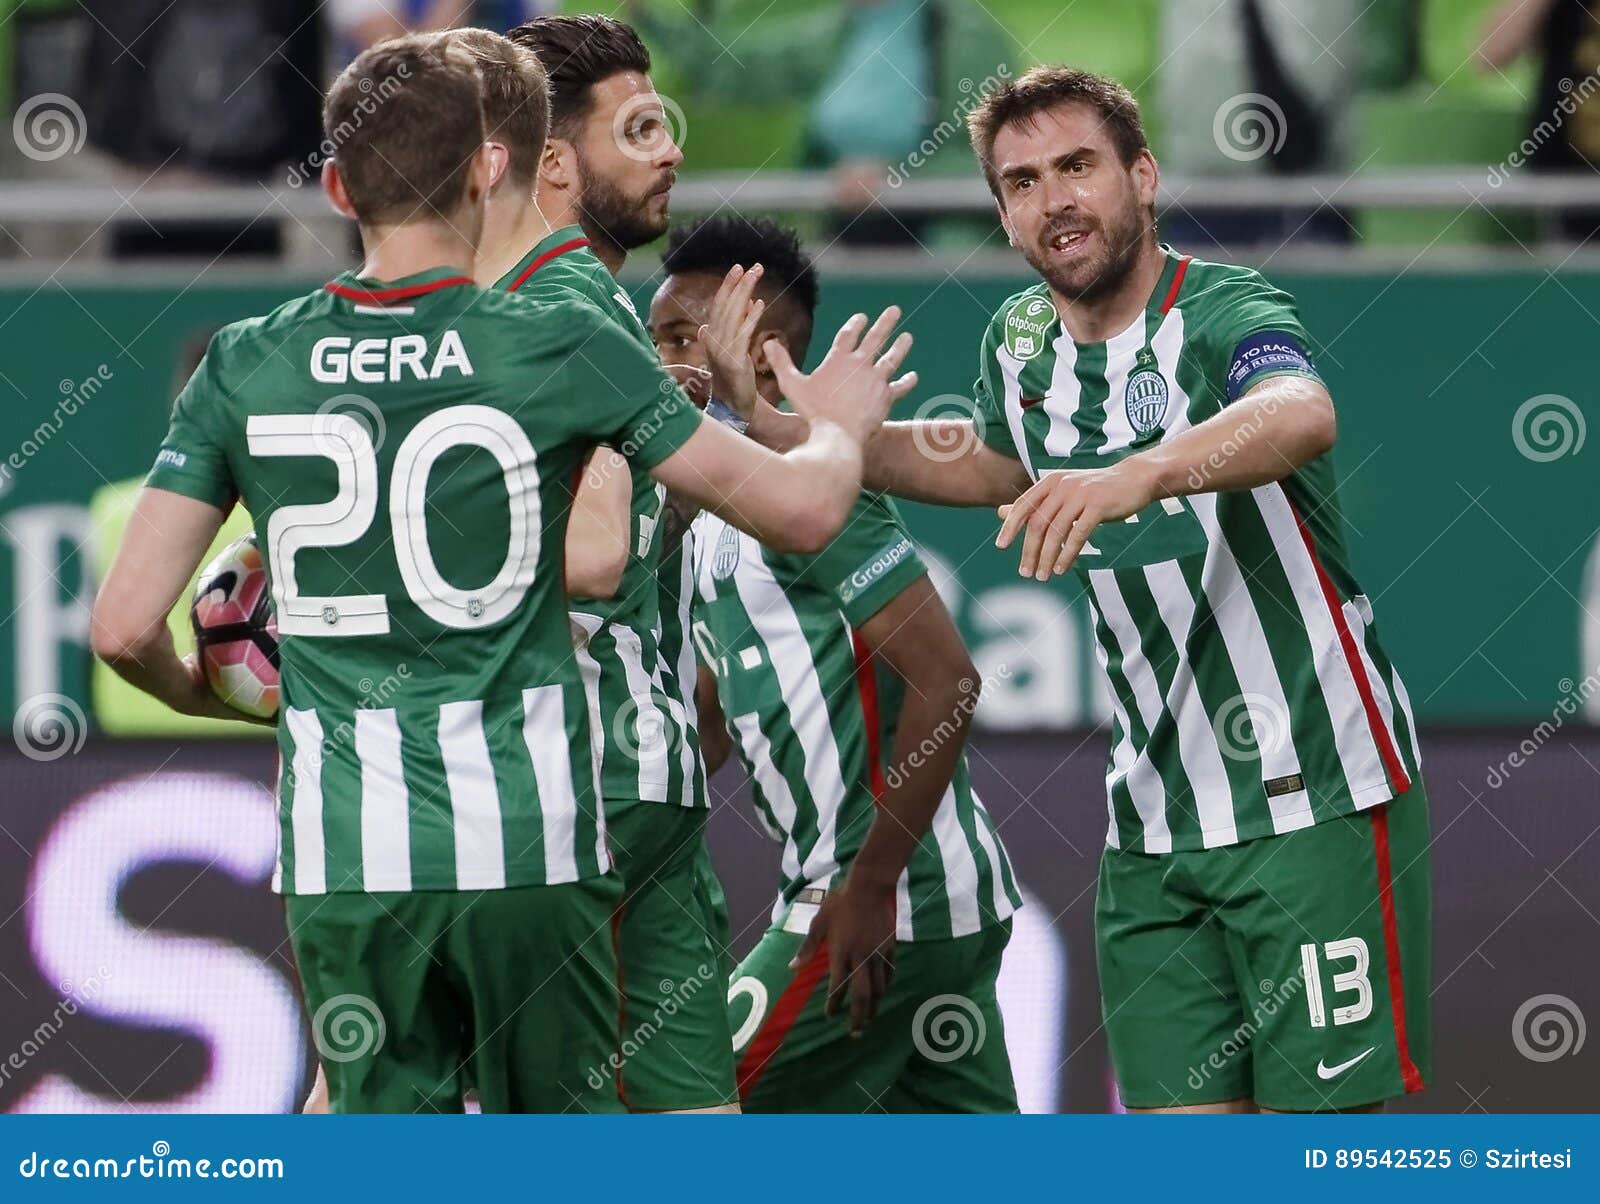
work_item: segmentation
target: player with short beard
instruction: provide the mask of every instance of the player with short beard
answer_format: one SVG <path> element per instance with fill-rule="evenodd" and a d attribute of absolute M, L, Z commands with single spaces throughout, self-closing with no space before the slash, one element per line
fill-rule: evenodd
<path fill-rule="evenodd" d="M 982 337 L 974 421 L 890 422 L 869 441 L 867 484 L 919 501 L 999 507 L 1002 549 L 1022 535 L 1020 574 L 1043 581 L 1074 568 L 1084 580 L 1114 717 L 1107 777 L 1109 822 L 1097 904 L 1097 939 L 1107 1036 L 1123 1102 L 1132 1109 L 1227 1112 L 1365 1109 L 1424 1086 L 1430 1068 L 1428 818 L 1408 697 L 1377 633 L 1372 606 L 1350 569 L 1332 459 L 1336 417 L 1293 300 L 1247 267 L 1202 262 L 1159 243 L 1154 215 L 1159 175 L 1133 96 L 1115 81 L 1066 67 L 1038 67 L 992 92 L 968 115 L 972 141 L 1008 237 L 1043 280 L 1004 303 Z M 753 432 L 776 446 L 803 424 L 758 407 Z M 1225 1036 L 1255 1025 L 1248 1048 L 1208 1075 Z M 1297 984 L 1298 1003 L 1280 1007 L 1273 984 Z"/>

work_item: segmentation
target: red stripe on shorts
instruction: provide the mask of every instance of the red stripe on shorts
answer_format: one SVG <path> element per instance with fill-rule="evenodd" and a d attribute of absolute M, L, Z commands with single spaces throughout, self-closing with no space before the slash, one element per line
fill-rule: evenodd
<path fill-rule="evenodd" d="M 742 1100 L 752 1091 L 770 1059 L 775 1055 L 817 985 L 828 969 L 828 943 L 823 940 L 810 960 L 797 973 L 783 992 L 746 1050 L 737 1070 L 737 1089 Z"/>
<path fill-rule="evenodd" d="M 1392 887 L 1390 850 L 1387 821 L 1389 808 L 1386 804 L 1371 811 L 1380 905 L 1383 927 L 1391 1006 L 1397 1053 L 1405 1093 L 1420 1091 L 1423 1087 L 1422 1077 L 1409 1052 L 1405 1013 L 1403 979 L 1398 930 Z"/>

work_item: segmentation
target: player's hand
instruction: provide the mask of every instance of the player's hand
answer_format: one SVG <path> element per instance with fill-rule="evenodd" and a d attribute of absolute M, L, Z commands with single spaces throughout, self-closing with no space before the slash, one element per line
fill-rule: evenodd
<path fill-rule="evenodd" d="M 893 888 L 884 891 L 851 884 L 848 875 L 844 884 L 824 899 L 801 946 L 790 965 L 798 969 L 826 943 L 829 961 L 829 985 L 825 1013 L 831 1017 L 839 1014 L 848 995 L 848 1023 L 851 1036 L 860 1036 L 886 994 L 893 977 L 896 922 L 896 902 Z"/>
<path fill-rule="evenodd" d="M 747 421 L 752 417 L 757 399 L 755 363 L 751 353 L 751 342 L 766 304 L 752 296 L 764 270 L 759 263 L 747 271 L 739 264 L 730 269 L 712 302 L 708 323 L 699 328 L 699 337 L 706 352 L 712 376 L 712 394 Z"/>
<path fill-rule="evenodd" d="M 891 305 L 868 328 L 866 314 L 855 314 L 839 329 L 825 358 L 809 375 L 800 372 L 779 340 L 768 340 L 763 347 L 785 397 L 802 416 L 814 421 L 831 421 L 842 428 L 861 444 L 881 425 L 894 401 L 916 385 L 915 372 L 896 379 L 895 373 L 912 346 L 912 335 L 903 332 L 886 350 L 882 351 L 901 315 L 899 308 Z"/>
<path fill-rule="evenodd" d="M 711 395 L 711 372 L 707 369 L 688 364 L 674 363 L 665 363 L 661 366 L 683 389 L 693 404 L 703 410 L 708 403 Z"/>
<path fill-rule="evenodd" d="M 1141 457 L 1133 456 L 1105 469 L 1056 471 L 1044 475 L 1014 502 L 997 508 L 1003 524 L 995 545 L 1002 550 L 1009 547 L 1020 529 L 1027 528 L 1019 564 L 1019 575 L 1043 581 L 1067 571 L 1099 523 L 1123 519 L 1149 505 L 1156 497 L 1156 478 Z"/>
<path fill-rule="evenodd" d="M 189 677 L 189 693 L 180 706 L 175 704 L 174 709 L 183 714 L 196 717 L 256 723 L 268 726 L 276 726 L 276 719 L 263 719 L 247 715 L 227 705 L 213 692 L 197 653 L 190 653 L 182 658 L 182 664 Z"/>

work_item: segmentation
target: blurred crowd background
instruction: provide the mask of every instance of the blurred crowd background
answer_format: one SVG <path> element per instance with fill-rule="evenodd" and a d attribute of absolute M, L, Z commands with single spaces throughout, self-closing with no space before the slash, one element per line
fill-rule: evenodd
<path fill-rule="evenodd" d="M 1600 225 L 1600 176 L 1586 205 L 1582 179 L 1600 160 L 1600 5 L 1593 0 L 630 0 L 596 4 L 525 0 L 0 0 L 0 97 L 17 137 L 0 140 L 0 173 L 6 180 L 111 183 L 142 192 L 239 182 L 283 188 L 286 170 L 318 144 L 320 90 L 361 47 L 401 31 L 472 23 L 503 29 L 544 11 L 604 10 L 637 24 L 656 57 L 656 85 L 682 112 L 686 174 L 820 171 L 828 191 L 813 220 L 847 244 L 962 249 L 996 236 L 995 223 L 969 204 L 961 214 L 904 202 L 903 181 L 961 178 L 977 186 L 960 120 L 988 82 L 1041 62 L 1066 62 L 1116 75 L 1140 97 L 1159 160 L 1176 189 L 1164 204 L 1164 230 L 1175 242 L 1228 247 L 1343 244 L 1515 246 L 1583 244 Z M 1348 203 L 1348 182 L 1381 173 L 1445 174 L 1471 172 L 1483 188 L 1567 172 L 1568 201 L 1545 205 Z M 96 250 L 107 255 L 280 253 L 283 234 L 273 219 L 214 230 L 125 220 L 109 223 Z M 81 110 L 85 147 L 67 156 L 30 154 L 21 148 L 37 97 L 67 97 Z M 7 211 L 0 258 L 51 238 Z M 1260 189 L 1265 203 L 1242 205 L 1216 189 L 1219 182 Z M 1277 191 L 1260 184 L 1275 177 L 1318 179 L 1319 188 Z"/>

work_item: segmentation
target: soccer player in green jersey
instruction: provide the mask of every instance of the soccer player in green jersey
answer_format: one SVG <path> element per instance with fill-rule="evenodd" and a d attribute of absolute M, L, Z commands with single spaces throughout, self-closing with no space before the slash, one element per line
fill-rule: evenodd
<path fill-rule="evenodd" d="M 600 597 L 573 597 L 570 618 L 591 719 L 611 849 L 625 890 L 617 933 L 624 994 L 625 1100 L 639 1111 L 727 1110 L 736 1107 L 733 1057 L 716 942 L 717 920 L 702 872 L 707 799 L 693 702 L 693 651 L 684 638 L 676 600 L 685 562 L 680 538 L 668 542 L 666 492 L 645 470 L 602 448 L 577 493 L 585 501 L 621 489 L 620 538 L 625 554 L 616 587 Z M 504 167 L 490 195 L 478 280 L 540 303 L 575 302 L 602 314 L 653 356 L 648 336 L 613 273 L 630 247 L 664 230 L 666 193 L 681 155 L 671 139 L 649 79 L 649 54 L 630 28 L 604 17 L 545 17 L 517 29 L 516 42 L 478 29 L 444 35 L 474 53 L 485 79 L 485 120 Z M 553 65 L 550 141 L 527 120 L 544 89 L 543 61 Z M 595 552 L 569 537 L 569 558 Z"/>
<path fill-rule="evenodd" d="M 385 42 L 361 55 L 331 86 L 324 116 L 334 156 L 322 175 L 332 202 L 359 223 L 367 262 L 313 293 L 219 332 L 184 392 L 91 617 L 93 650 L 126 678 L 184 713 L 223 714 L 194 661 L 178 658 L 165 620 L 233 503 L 245 505 L 266 556 L 281 646 L 279 888 L 319 1046 L 357 1030 L 364 1038 L 327 1061 L 331 1111 L 459 1110 L 463 1076 L 476 1085 L 484 1110 L 616 1110 L 622 1105 L 604 1069 L 616 1055 L 618 994 L 611 928 L 621 886 L 610 869 L 582 682 L 572 659 L 560 562 L 573 477 L 594 444 L 607 443 L 703 505 L 795 550 L 818 550 L 840 530 L 859 491 L 860 444 L 887 409 L 905 335 L 882 355 L 895 314 L 851 320 L 814 374 L 786 373 L 785 392 L 814 417 L 819 434 L 802 452 L 759 458 L 750 442 L 702 419 L 641 345 L 592 309 L 570 302 L 538 305 L 470 281 L 495 163 L 485 136 L 479 73 L 465 52 L 416 37 Z M 341 409 L 355 390 L 382 419 L 370 429 Z"/>
<path fill-rule="evenodd" d="M 711 514 L 697 520 L 693 634 L 703 657 L 702 736 L 712 767 L 736 748 L 750 776 L 760 817 L 783 844 L 781 887 L 770 929 L 734 973 L 730 994 L 741 1099 L 747 1112 L 1016 1111 L 1017 1103 L 994 986 L 1019 898 L 999 833 L 970 785 L 962 749 L 978 693 L 977 672 L 891 501 L 863 494 L 842 532 L 820 554 L 799 555 L 772 550 Z M 724 212 L 673 232 L 662 264 L 668 275 L 651 302 L 650 326 L 662 359 L 719 368 L 719 380 L 743 371 L 748 389 L 777 404 L 782 394 L 760 344 L 777 339 L 798 363 L 809 345 L 818 290 L 815 271 L 792 230 Z M 976 1037 L 956 1058 L 931 1040 L 949 1008 L 959 1008 Z M 730 338 L 725 301 L 739 290 L 739 269 L 751 269 L 742 291 L 754 295 L 753 322 Z M 836 1015 L 848 997 L 848 1022 Z"/>
<path fill-rule="evenodd" d="M 1004 303 L 985 332 L 972 422 L 887 424 L 868 444 L 868 485 L 926 501 L 1000 507 L 1002 548 L 1022 537 L 1020 573 L 1041 580 L 1073 568 L 1085 583 L 1112 706 L 1107 839 L 1096 908 L 1105 1028 L 1123 1100 L 1131 1108 L 1217 1111 L 1365 1109 L 1424 1086 L 1430 1068 L 1428 822 L 1411 707 L 1349 564 L 1332 460 L 1335 414 L 1292 299 L 1247 268 L 1202 262 L 1158 243 L 1154 215 L 1158 176 L 1132 95 L 1116 82 L 1067 68 L 1041 67 L 1003 85 L 970 114 L 971 137 L 1009 238 L 1043 280 Z M 781 445 L 787 419 L 760 410 L 757 437 Z"/>

